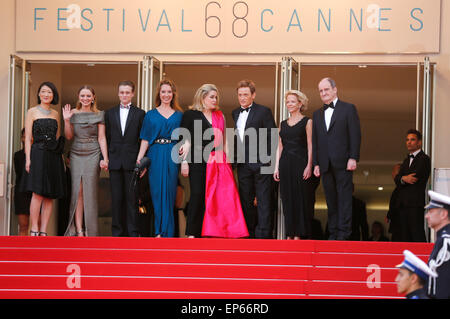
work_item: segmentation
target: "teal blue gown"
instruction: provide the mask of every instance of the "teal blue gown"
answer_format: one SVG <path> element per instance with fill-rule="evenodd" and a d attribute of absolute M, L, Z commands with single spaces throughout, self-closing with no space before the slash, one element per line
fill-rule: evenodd
<path fill-rule="evenodd" d="M 162 237 L 173 237 L 175 232 L 174 211 L 174 207 L 176 198 L 177 182 L 179 170 L 179 163 L 172 161 L 172 152 L 173 148 L 178 141 L 178 136 L 172 136 L 172 132 L 180 126 L 182 117 L 182 113 L 178 111 L 174 113 L 167 119 L 160 114 L 158 110 L 154 109 L 147 112 L 143 124 L 140 135 L 141 139 L 146 140 L 149 144 L 149 148 L 147 152 L 147 156 L 151 161 L 149 169 L 149 178 L 150 192 L 154 208 L 155 236 L 159 235 Z M 160 138 L 171 139 L 173 143 L 165 144 L 157 144 L 153 142 Z M 175 157 L 178 152 L 174 150 Z"/>

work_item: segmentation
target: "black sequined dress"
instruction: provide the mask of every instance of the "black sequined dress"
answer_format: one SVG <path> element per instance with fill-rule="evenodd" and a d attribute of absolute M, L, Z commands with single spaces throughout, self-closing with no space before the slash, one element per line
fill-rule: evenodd
<path fill-rule="evenodd" d="M 24 172 L 24 176 L 20 187 L 21 191 L 29 191 L 40 195 L 47 198 L 61 198 L 65 196 L 66 185 L 65 170 L 62 155 L 65 140 L 63 136 L 56 140 L 58 125 L 57 120 L 50 118 L 43 118 L 34 120 L 32 129 L 33 143 L 31 147 L 30 160 L 30 173 Z"/>

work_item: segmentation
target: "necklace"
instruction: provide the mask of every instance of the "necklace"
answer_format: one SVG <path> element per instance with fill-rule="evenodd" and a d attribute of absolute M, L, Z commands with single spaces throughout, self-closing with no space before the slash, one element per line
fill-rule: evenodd
<path fill-rule="evenodd" d="M 291 116 L 287 119 L 290 120 L 292 122 L 296 123 L 302 119 L 303 119 L 304 116 L 298 115 L 293 115 L 295 116 Z"/>
<path fill-rule="evenodd" d="M 45 115 L 49 115 L 51 114 L 51 110 L 47 110 L 42 107 L 40 106 L 42 105 L 38 105 L 37 107 L 39 111 Z"/>

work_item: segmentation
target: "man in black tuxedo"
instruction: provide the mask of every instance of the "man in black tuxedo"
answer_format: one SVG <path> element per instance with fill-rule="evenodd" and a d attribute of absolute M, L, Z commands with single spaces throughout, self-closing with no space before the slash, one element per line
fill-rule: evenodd
<path fill-rule="evenodd" d="M 134 95 L 135 86 L 133 82 L 129 81 L 121 81 L 118 87 L 119 105 L 108 110 L 105 114 L 105 121 L 109 160 L 108 169 L 109 169 L 112 201 L 112 236 L 125 236 L 138 237 L 137 216 L 137 190 L 130 186 L 133 176 L 140 145 L 140 133 L 145 113 L 146 112 L 130 103 Z"/>
<path fill-rule="evenodd" d="M 406 135 L 406 146 L 409 152 L 408 156 L 403 162 L 398 173 L 394 178 L 397 188 L 397 203 L 399 218 L 398 222 L 400 233 L 400 241 L 425 242 L 426 240 L 424 226 L 424 219 L 425 193 L 427 183 L 431 170 L 431 159 L 421 150 L 422 144 L 422 134 L 418 131 L 414 129 L 409 129 Z"/>
<path fill-rule="evenodd" d="M 272 179 L 272 172 L 265 172 L 264 169 L 269 169 L 271 158 L 271 129 L 276 128 L 274 119 L 271 110 L 267 107 L 254 103 L 256 92 L 255 84 L 249 80 L 243 80 L 238 83 L 237 92 L 240 107 L 232 111 L 232 116 L 236 126 L 235 145 L 236 149 L 235 154 L 235 163 L 237 163 L 237 169 L 239 185 L 239 191 L 241 203 L 250 238 L 273 238 L 273 225 L 271 209 Z M 255 195 L 257 199 L 257 207 L 253 206 Z M 267 146 L 266 150 L 263 149 Z"/>
<path fill-rule="evenodd" d="M 328 209 L 328 224 L 330 236 L 329 240 L 348 240 L 352 231 L 352 183 L 353 172 L 357 167 L 357 161 L 359 161 L 361 137 L 360 123 L 356 107 L 352 104 L 338 100 L 336 82 L 330 78 L 324 78 L 319 83 L 318 88 L 324 106 L 313 113 L 313 155 L 314 175 L 317 177 L 321 176 Z"/>

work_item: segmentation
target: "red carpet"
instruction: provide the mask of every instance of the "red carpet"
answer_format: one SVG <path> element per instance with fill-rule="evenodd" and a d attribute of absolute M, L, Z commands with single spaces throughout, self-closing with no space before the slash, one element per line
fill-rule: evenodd
<path fill-rule="evenodd" d="M 0 298 L 141 298 L 200 299 L 219 298 L 235 299 L 252 298 L 404 298 L 397 294 L 395 279 L 397 272 L 395 266 L 403 260 L 402 250 L 408 249 L 427 262 L 433 244 L 364 242 L 261 240 L 153 238 L 117 238 L 107 237 L 87 238 L 65 237 L 0 237 Z"/>

